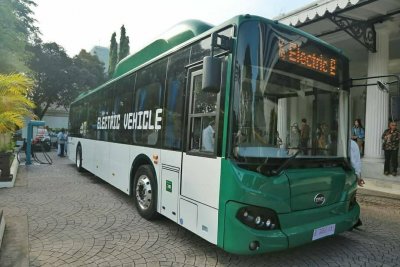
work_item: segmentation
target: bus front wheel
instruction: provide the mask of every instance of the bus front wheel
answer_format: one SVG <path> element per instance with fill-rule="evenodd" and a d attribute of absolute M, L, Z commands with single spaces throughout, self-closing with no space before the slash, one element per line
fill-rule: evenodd
<path fill-rule="evenodd" d="M 135 174 L 133 188 L 134 199 L 135 205 L 140 215 L 144 218 L 148 220 L 152 220 L 158 218 L 157 207 L 157 184 L 152 170 L 149 165 L 141 165 Z"/>
<path fill-rule="evenodd" d="M 78 172 L 82 172 L 83 171 L 82 162 L 82 150 L 81 146 L 78 146 L 76 152 L 76 165 Z"/>

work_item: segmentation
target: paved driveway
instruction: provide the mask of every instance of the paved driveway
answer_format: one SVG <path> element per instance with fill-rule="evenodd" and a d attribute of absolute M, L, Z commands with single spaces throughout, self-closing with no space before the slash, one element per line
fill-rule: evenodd
<path fill-rule="evenodd" d="M 28 167 L 20 166 L 16 186 L 10 189 L 0 189 L 0 209 L 4 209 L 7 225 L 3 245 L 0 255 L 0 266 L 28 265 L 35 266 L 220 266 L 400 266 L 400 197 L 378 194 L 368 191 L 361 192 L 358 197 L 361 203 L 363 224 L 361 231 L 356 230 L 287 251 L 252 257 L 231 255 L 164 218 L 155 222 L 149 222 L 141 218 L 136 211 L 130 197 L 88 173 L 78 173 L 67 158 L 57 158 L 53 153 L 54 164 Z"/>

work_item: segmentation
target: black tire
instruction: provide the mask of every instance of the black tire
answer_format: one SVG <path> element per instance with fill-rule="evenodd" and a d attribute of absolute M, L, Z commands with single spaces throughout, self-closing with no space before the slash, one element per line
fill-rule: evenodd
<path fill-rule="evenodd" d="M 148 220 L 152 220 L 156 219 L 160 216 L 157 211 L 157 184 L 155 176 L 150 165 L 141 165 L 135 173 L 132 193 L 134 200 L 135 205 L 140 215 L 144 218 Z"/>
<path fill-rule="evenodd" d="M 77 147 L 76 154 L 76 167 L 78 171 L 79 172 L 83 172 L 84 170 L 82 166 L 82 149 L 80 145 Z"/>

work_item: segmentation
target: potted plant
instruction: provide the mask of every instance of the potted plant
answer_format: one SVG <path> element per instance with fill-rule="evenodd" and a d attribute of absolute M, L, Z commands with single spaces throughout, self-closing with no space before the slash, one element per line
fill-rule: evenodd
<path fill-rule="evenodd" d="M 0 134 L 0 181 L 6 181 L 12 179 L 12 177 L 10 177 L 10 170 L 12 150 L 13 146 L 11 140 L 11 134 L 7 134 L 3 133 L 4 134 Z"/>
<path fill-rule="evenodd" d="M 0 168 L 2 171 L 0 178 L 4 178 L 9 179 L 10 165 L 10 157 L 12 153 L 12 149 L 11 134 L 25 125 L 25 118 L 34 118 L 32 111 L 34 105 L 32 101 L 27 98 L 28 94 L 32 87 L 33 83 L 29 78 L 21 74 L 14 74 L 6 75 L 0 74 Z"/>

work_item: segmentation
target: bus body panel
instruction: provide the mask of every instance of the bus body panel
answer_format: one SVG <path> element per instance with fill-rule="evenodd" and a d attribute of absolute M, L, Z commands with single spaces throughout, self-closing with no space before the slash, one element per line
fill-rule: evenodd
<path fill-rule="evenodd" d="M 179 214 L 178 210 L 178 201 L 180 193 L 181 183 L 182 152 L 178 151 L 162 150 L 160 152 L 161 176 L 160 192 L 161 194 L 159 203 L 161 208 L 160 210 L 161 214 L 174 221 L 174 222 L 178 222 L 178 218 Z"/>
<path fill-rule="evenodd" d="M 68 150 L 67 156 L 72 162 L 76 162 L 76 149 L 78 141 L 79 141 L 78 138 L 74 137 L 68 137 L 67 144 L 67 152 Z"/>
<path fill-rule="evenodd" d="M 304 169 L 290 169 L 285 171 L 285 173 L 288 178 L 290 184 L 291 198 L 291 210 L 294 211 L 320 207 L 319 205 L 313 201 L 312 201 L 317 194 L 323 194 L 325 198 L 324 205 L 329 205 L 340 201 L 344 201 L 343 196 L 343 191 L 347 177 L 343 168 L 337 167 L 333 168 L 324 168 Z"/>
<path fill-rule="evenodd" d="M 177 223 L 178 221 L 178 205 L 180 173 L 180 168 L 175 168 L 169 165 L 162 164 L 161 176 L 161 180 L 159 188 L 161 192 L 160 207 L 161 205 L 160 213 L 173 221 Z"/>
<path fill-rule="evenodd" d="M 210 158 L 184 154 L 183 156 L 182 185 L 181 194 L 189 198 L 209 206 L 213 208 L 218 209 L 220 185 L 221 162 L 221 158 Z"/>
<path fill-rule="evenodd" d="M 108 169 L 103 172 L 109 178 L 108 182 L 125 193 L 129 195 L 130 179 L 130 167 L 132 163 L 132 159 L 130 155 L 130 145 L 120 144 L 110 144 L 109 151 L 109 159 L 108 163 L 109 165 Z"/>
<path fill-rule="evenodd" d="M 314 230 L 335 223 L 335 234 L 351 229 L 358 219 L 359 213 L 359 206 L 354 202 L 350 205 L 351 201 L 355 195 L 357 185 L 354 178 L 354 173 L 341 171 L 337 168 L 307 169 L 309 170 L 293 169 L 285 171 L 293 177 L 295 172 L 298 176 L 294 186 L 300 186 L 302 178 L 305 187 L 309 188 L 308 192 L 321 189 L 309 182 L 306 177 L 315 176 L 314 172 L 318 173 L 319 177 L 330 177 L 332 173 L 336 174 L 338 184 L 334 186 L 340 188 L 341 195 L 336 203 L 328 198 L 329 203 L 319 207 L 314 204 L 314 196 L 303 194 L 308 198 L 297 200 L 303 203 L 308 202 L 309 208 L 298 211 L 292 208 L 290 179 L 285 173 L 278 176 L 267 177 L 259 173 L 240 168 L 237 164 L 228 159 L 222 159 L 220 202 L 219 209 L 219 220 L 218 245 L 228 251 L 233 253 L 248 254 L 275 251 L 311 242 Z M 249 227 L 238 219 L 238 212 L 240 208 L 253 206 L 269 209 L 275 212 L 280 224 L 278 229 L 272 230 L 260 230 Z M 257 241 L 261 244 L 260 249 L 252 251 L 248 249 L 251 241 Z M 236 242 L 239 238 L 242 242 Z"/>
<path fill-rule="evenodd" d="M 69 159 L 75 162 L 76 158 L 76 152 L 78 144 L 80 144 L 82 151 L 82 167 L 110 184 L 127 194 L 132 194 L 131 189 L 132 182 L 130 174 L 132 165 L 137 156 L 142 154 L 152 160 L 153 156 L 160 156 L 160 149 L 154 148 L 148 148 L 122 144 L 110 143 L 102 141 L 93 140 L 74 137 L 69 137 L 68 150 L 69 151 L 68 155 Z M 160 170 L 158 162 L 155 164 L 151 164 L 155 171 L 156 177 L 160 177 Z M 156 181 L 159 185 L 159 180 Z"/>
<path fill-rule="evenodd" d="M 110 183 L 111 178 L 108 176 L 109 172 L 106 170 L 109 170 L 110 166 L 109 161 L 109 155 L 110 143 L 101 141 L 90 141 L 92 142 L 93 150 L 91 150 L 93 154 L 90 156 L 94 158 L 94 168 L 92 172 L 93 173 L 97 176 L 103 178 L 106 182 Z M 83 150 L 86 147 L 82 147 Z"/>
<path fill-rule="evenodd" d="M 218 209 L 213 208 L 203 204 L 199 203 L 198 206 L 198 216 L 197 229 L 196 233 L 203 238 L 210 242 L 210 243 L 217 244 L 218 224 Z M 207 193 L 204 194 L 207 195 Z"/>
<path fill-rule="evenodd" d="M 180 195 L 179 204 L 179 224 L 194 233 L 208 241 L 213 244 L 217 245 L 217 239 L 219 230 L 218 225 L 218 221 L 219 211 L 216 209 Z"/>
<path fill-rule="evenodd" d="M 309 223 L 304 224 L 298 223 L 294 226 L 286 229 L 268 230 L 259 230 L 248 227 L 236 219 L 237 210 L 247 205 L 229 200 L 226 205 L 225 219 L 224 236 L 223 249 L 231 253 L 246 254 L 258 254 L 262 253 L 282 250 L 293 247 L 312 242 L 314 230 L 321 227 L 334 224 L 335 228 L 334 234 L 338 234 L 351 229 L 358 219 L 360 209 L 357 203 L 350 211 L 347 211 L 348 206 L 348 202 L 342 202 L 322 208 L 312 209 L 279 215 L 280 220 L 284 225 L 289 222 L 297 221 L 297 216 L 304 218 L 308 218 Z M 258 250 L 249 250 L 249 244 L 254 241 L 260 242 Z M 320 217 L 322 212 L 325 216 L 325 220 L 315 220 L 316 217 Z M 334 213 L 340 211 L 340 213 Z"/>

